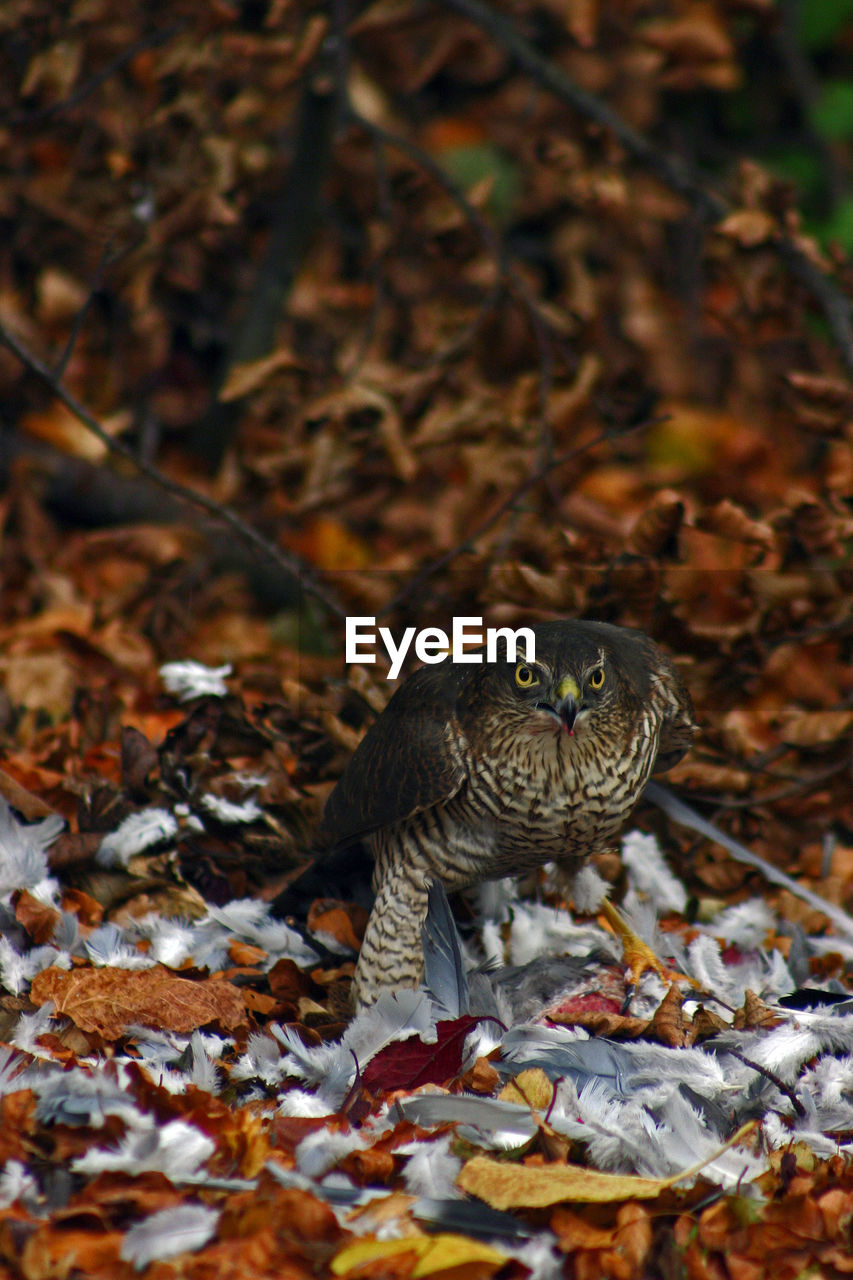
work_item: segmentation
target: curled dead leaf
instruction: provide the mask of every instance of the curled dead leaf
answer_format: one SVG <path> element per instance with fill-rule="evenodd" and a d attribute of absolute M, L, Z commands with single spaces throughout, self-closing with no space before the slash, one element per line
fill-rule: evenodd
<path fill-rule="evenodd" d="M 726 498 L 706 510 L 696 517 L 695 524 L 702 529 L 733 541 L 756 544 L 768 551 L 776 545 L 776 534 L 770 525 L 762 521 L 755 520 L 739 505 Z"/>
<path fill-rule="evenodd" d="M 46 943 L 51 939 L 57 926 L 61 920 L 60 912 L 39 900 L 27 890 L 22 890 L 15 900 L 15 918 L 35 944 Z"/>
<path fill-rule="evenodd" d="M 333 899 L 316 899 L 311 905 L 307 919 L 308 928 L 313 932 L 327 933 L 354 952 L 359 950 L 367 922 L 368 914 L 367 910 L 357 904 L 343 902 Z"/>
<path fill-rule="evenodd" d="M 780 1024 L 784 1020 L 752 991 L 747 989 L 742 1007 L 736 1011 L 733 1021 L 733 1027 L 738 1030 L 749 1029 L 770 1029 Z"/>
<path fill-rule="evenodd" d="M 638 1274 L 652 1245 L 652 1228 L 650 1215 L 644 1206 L 632 1200 L 619 1207 L 614 1225 L 609 1227 L 596 1226 L 581 1215 L 569 1209 L 558 1207 L 551 1216 L 551 1227 L 557 1237 L 558 1246 L 563 1252 L 575 1255 L 578 1250 L 599 1254 L 594 1270 L 578 1269 L 578 1274 L 621 1275 L 627 1262 L 631 1269 L 624 1274 Z M 606 1251 L 615 1250 L 616 1267 L 608 1264 L 610 1260 Z"/>
<path fill-rule="evenodd" d="M 720 1015 L 700 1004 L 694 1013 L 691 1030 L 690 1043 L 693 1044 L 708 1038 L 728 1029 L 728 1025 Z"/>
<path fill-rule="evenodd" d="M 843 410 L 847 414 L 853 413 L 853 387 L 848 380 L 800 370 L 792 370 L 784 375 L 785 381 L 806 400 L 827 408 Z"/>
<path fill-rule="evenodd" d="M 824 504 L 811 501 L 803 501 L 794 508 L 786 522 L 792 538 L 811 556 L 825 555 L 830 556 L 837 556 L 841 554 L 843 540 L 851 531 L 849 527 L 849 517 L 835 512 Z"/>
<path fill-rule="evenodd" d="M 684 1000 L 676 984 L 672 983 L 665 997 L 649 1021 L 646 1033 L 647 1037 L 670 1047 L 679 1048 L 686 1045 L 690 1038 L 690 1029 L 683 1012 Z"/>
<path fill-rule="evenodd" d="M 657 494 L 652 504 L 643 511 L 637 519 L 629 535 L 630 544 L 642 555 L 656 556 L 676 549 L 675 544 L 678 532 L 683 522 L 685 511 L 685 505 L 682 499 L 672 491 L 666 490 Z"/>

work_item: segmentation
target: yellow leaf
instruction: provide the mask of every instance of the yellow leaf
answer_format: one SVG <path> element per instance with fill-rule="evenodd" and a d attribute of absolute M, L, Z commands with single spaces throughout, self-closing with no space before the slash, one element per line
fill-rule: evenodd
<path fill-rule="evenodd" d="M 630 1175 L 614 1175 L 571 1165 L 526 1166 L 506 1163 L 483 1156 L 475 1156 L 466 1163 L 457 1180 L 457 1185 L 497 1209 L 528 1208 L 542 1208 L 569 1200 L 580 1203 L 607 1203 L 616 1201 L 656 1198 L 672 1181 L 637 1177 Z"/>
<path fill-rule="evenodd" d="M 554 1086 L 542 1068 L 527 1068 L 506 1084 L 498 1095 L 501 1100 L 519 1104 L 527 1104 L 532 1108 L 547 1112 L 553 1098 Z"/>
<path fill-rule="evenodd" d="M 469 1263 L 478 1262 L 492 1265 L 497 1270 L 506 1263 L 508 1256 L 487 1245 L 460 1235 L 444 1233 L 432 1236 L 414 1236 L 393 1240 L 379 1240 L 375 1238 L 365 1238 L 345 1247 L 331 1261 L 331 1271 L 336 1275 L 343 1275 L 354 1269 L 379 1259 L 414 1253 L 418 1255 L 418 1260 L 411 1274 L 415 1277 L 427 1276 Z"/>

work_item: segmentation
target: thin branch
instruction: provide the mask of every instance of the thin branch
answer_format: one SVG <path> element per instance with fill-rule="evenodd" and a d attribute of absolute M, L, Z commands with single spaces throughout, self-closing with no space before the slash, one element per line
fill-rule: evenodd
<path fill-rule="evenodd" d="M 137 471 L 152 480 L 166 492 L 205 511 L 219 522 L 231 528 L 239 537 L 276 563 L 284 571 L 295 578 L 305 592 L 311 595 L 338 619 L 345 619 L 346 612 L 330 593 L 315 580 L 312 570 L 295 556 L 282 550 L 247 524 L 229 508 L 174 480 L 151 464 L 137 456 L 133 449 L 122 440 L 112 437 L 95 418 L 55 377 L 51 370 L 10 333 L 4 325 L 0 324 L 0 342 L 8 348 L 29 371 L 37 377 L 68 410 L 112 453 L 129 461 Z"/>
<path fill-rule="evenodd" d="M 292 157 L 285 180 L 276 195 L 267 247 L 258 267 L 243 318 L 233 329 L 209 409 L 196 428 L 191 442 L 196 452 L 206 459 L 211 470 L 217 469 L 230 442 L 240 416 L 242 400 L 223 402 L 218 395 L 232 368 L 261 358 L 272 351 L 277 327 L 284 313 L 285 303 L 319 224 L 322 188 L 332 156 L 334 135 L 337 127 L 341 89 L 334 75 L 338 62 L 335 44 L 324 45 L 304 81 L 296 115 Z"/>
<path fill-rule="evenodd" d="M 100 288 L 107 268 L 120 256 L 111 257 L 112 241 L 108 241 L 102 253 L 90 285 L 86 299 L 75 315 L 67 341 L 62 353 L 51 372 L 57 384 L 61 382 L 81 332 L 83 324 L 96 294 Z"/>
<path fill-rule="evenodd" d="M 716 192 L 688 165 L 662 150 L 632 127 L 604 101 L 580 87 L 555 63 L 543 55 L 501 14 L 483 0 L 442 0 L 445 6 L 468 19 L 480 28 L 539 84 L 582 115 L 611 132 L 628 154 L 668 187 L 681 195 L 709 222 L 719 221 L 731 211 L 728 202 Z M 772 240 L 783 264 L 809 291 L 822 310 L 848 375 L 853 378 L 853 313 L 850 302 L 830 278 L 821 271 L 792 237 L 780 233 Z"/>
<path fill-rule="evenodd" d="M 790 1102 L 796 1114 L 801 1118 L 806 1115 L 806 1109 L 794 1092 L 779 1076 L 768 1068 L 754 1061 L 735 1049 L 727 1048 L 722 1051 L 727 1053 L 739 1060 L 746 1066 L 755 1071 L 775 1086 Z"/>
<path fill-rule="evenodd" d="M 812 111 L 820 96 L 820 82 L 810 58 L 803 45 L 799 32 L 800 0 L 780 0 L 778 5 L 779 21 L 774 24 L 771 35 L 779 61 L 788 78 L 790 88 L 797 103 L 802 120 L 803 135 L 808 147 L 817 153 L 825 189 L 825 203 L 833 207 L 843 198 L 849 186 L 832 145 L 812 122 Z"/>
<path fill-rule="evenodd" d="M 669 187 L 685 197 L 692 205 L 697 207 L 711 220 L 718 220 L 728 212 L 726 202 L 717 194 L 708 190 L 686 164 L 659 149 L 647 138 L 635 130 L 605 102 L 579 86 L 551 60 L 538 52 L 514 25 L 483 0 L 443 0 L 444 4 L 467 18 L 484 31 L 538 83 L 584 116 L 611 132 L 631 156 L 655 174 Z"/>
<path fill-rule="evenodd" d="M 23 110 L 12 115 L 7 122 L 12 126 L 36 124 L 71 110 L 116 74 L 128 63 L 141 53 L 167 42 L 187 25 L 182 19 L 142 38 L 114 58 L 67 97 L 48 106 L 30 111 Z"/>

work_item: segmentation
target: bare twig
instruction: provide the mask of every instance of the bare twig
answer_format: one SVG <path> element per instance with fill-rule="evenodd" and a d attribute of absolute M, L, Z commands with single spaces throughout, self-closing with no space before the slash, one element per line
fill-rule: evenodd
<path fill-rule="evenodd" d="M 538 83 L 590 120 L 611 132 L 630 155 L 659 177 L 666 185 L 680 194 L 712 220 L 721 219 L 728 211 L 726 203 L 718 194 L 708 190 L 683 162 L 660 150 L 648 139 L 630 126 L 603 100 L 589 93 L 578 85 L 550 59 L 539 53 L 509 21 L 483 0 L 444 0 L 445 5 L 466 17 L 483 30 Z"/>
<path fill-rule="evenodd" d="M 484 31 L 539 84 L 581 114 L 612 133 L 631 157 L 652 173 L 668 187 L 681 195 L 709 222 L 719 221 L 731 211 L 728 202 L 716 192 L 688 165 L 659 148 L 649 139 L 635 130 L 604 101 L 580 87 L 555 63 L 543 55 L 501 14 L 483 0 L 443 0 L 445 6 L 464 16 Z M 853 377 L 853 315 L 850 302 L 828 276 L 814 263 L 792 237 L 780 233 L 772 240 L 784 265 L 809 291 L 823 312 L 848 375 Z"/>
<path fill-rule="evenodd" d="M 311 569 L 295 556 L 283 551 L 247 524 L 231 509 L 176 481 L 148 462 L 138 457 L 132 448 L 123 441 L 111 436 L 96 419 L 56 378 L 52 371 L 0 323 L 0 342 L 8 348 L 32 374 L 36 376 L 52 393 L 110 452 L 129 461 L 136 470 L 150 479 L 166 492 L 205 511 L 221 523 L 231 528 L 239 537 L 276 563 L 282 570 L 296 579 L 303 590 L 321 603 L 331 614 L 340 619 L 347 617 L 345 611 L 326 589 L 317 582 Z"/>
<path fill-rule="evenodd" d="M 779 19 L 772 27 L 772 38 L 780 62 L 787 75 L 790 87 L 799 107 L 804 135 L 809 147 L 819 156 L 821 173 L 825 186 L 825 205 L 834 206 L 846 193 L 848 183 L 831 144 L 813 124 L 811 114 L 820 94 L 820 82 L 799 34 L 800 0 L 781 0 L 777 6 Z"/>
<path fill-rule="evenodd" d="M 111 256 L 112 243 L 110 240 L 104 248 L 92 279 L 86 299 L 75 315 L 68 338 L 62 353 L 52 370 L 52 375 L 57 383 L 61 382 L 95 295 L 101 286 L 106 269 L 115 259 Z"/>
<path fill-rule="evenodd" d="M 283 185 L 276 196 L 267 248 L 258 268 L 245 313 L 234 329 L 210 407 L 194 434 L 193 446 L 213 470 L 218 467 L 240 417 L 241 400 L 223 402 L 218 394 L 231 368 L 262 358 L 272 350 L 277 326 L 282 317 L 284 305 L 318 225 L 322 188 L 331 158 L 341 90 L 334 73 L 338 65 L 337 46 L 323 47 L 305 78 L 297 112 L 292 159 Z"/>
<path fill-rule="evenodd" d="M 128 63 L 141 53 L 166 43 L 186 25 L 184 21 L 177 21 L 160 30 L 152 32 L 124 50 L 67 97 L 48 106 L 30 111 L 22 110 L 12 115 L 6 122 L 13 126 L 36 124 L 71 110 L 115 75 Z"/>
<path fill-rule="evenodd" d="M 731 1048 L 727 1048 L 723 1051 L 739 1060 L 746 1066 L 755 1071 L 775 1086 L 790 1102 L 796 1114 L 800 1117 L 804 1117 L 806 1113 L 805 1108 L 792 1089 L 773 1071 L 749 1058 L 740 1052 Z"/>

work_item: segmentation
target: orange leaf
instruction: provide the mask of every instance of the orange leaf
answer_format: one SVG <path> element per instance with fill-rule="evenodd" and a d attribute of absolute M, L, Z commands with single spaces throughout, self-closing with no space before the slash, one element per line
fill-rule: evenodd
<path fill-rule="evenodd" d="M 310 930 L 329 934 L 339 942 L 358 952 L 367 922 L 367 911 L 355 905 L 328 899 L 318 899 L 310 907 L 307 922 Z"/>
<path fill-rule="evenodd" d="M 52 967 L 37 975 L 32 984 L 31 998 L 36 1006 L 52 999 L 58 1014 L 68 1016 L 82 1031 L 98 1033 L 108 1040 L 118 1039 L 130 1024 L 139 1024 L 185 1033 L 215 1022 L 230 1032 L 247 1024 L 247 1016 L 241 993 L 229 983 L 211 980 L 193 981 L 176 976 L 163 966 L 138 971 L 110 968 L 97 970 L 86 968 L 69 972 Z"/>
<path fill-rule="evenodd" d="M 60 913 L 55 909 L 41 902 L 26 890 L 22 890 L 15 903 L 15 917 L 36 944 L 45 943 L 52 937 L 55 929 L 61 918 Z"/>

